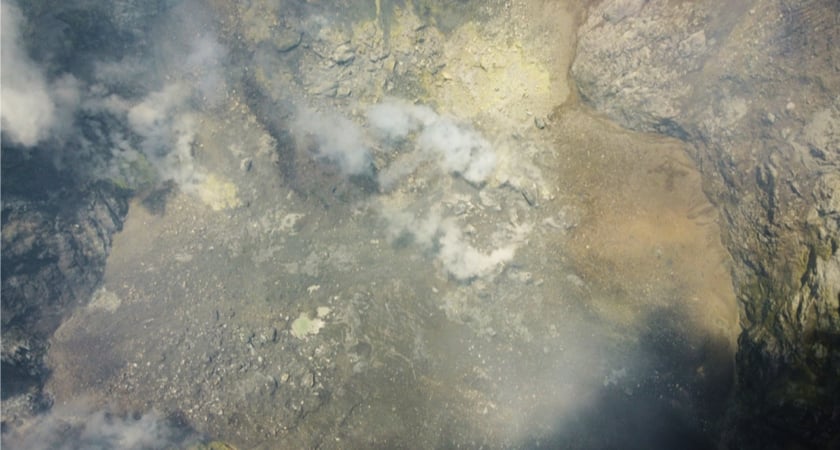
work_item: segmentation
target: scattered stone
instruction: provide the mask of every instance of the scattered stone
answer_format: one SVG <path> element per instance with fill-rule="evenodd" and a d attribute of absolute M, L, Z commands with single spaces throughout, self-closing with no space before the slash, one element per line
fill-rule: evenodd
<path fill-rule="evenodd" d="M 319 95 L 327 97 L 336 97 L 337 93 L 338 86 L 338 82 L 334 80 L 326 80 L 320 83 L 309 87 L 308 92 L 313 95 Z"/>
<path fill-rule="evenodd" d="M 338 98 L 346 98 L 351 96 L 352 92 L 351 88 L 345 84 L 340 84 L 337 89 L 336 91 L 336 95 L 334 95 Z"/>
<path fill-rule="evenodd" d="M 309 372 L 302 376 L 300 383 L 302 387 L 308 387 L 310 388 L 315 386 L 316 382 L 315 374 L 311 372 Z"/>
<path fill-rule="evenodd" d="M 341 65 L 345 65 L 351 63 L 355 58 L 355 49 L 348 42 L 337 47 L 333 52 L 331 58 L 335 63 Z"/>
<path fill-rule="evenodd" d="M 298 47 L 302 40 L 302 34 L 301 32 L 284 28 L 277 33 L 273 43 L 278 52 L 285 53 L 290 51 Z"/>
<path fill-rule="evenodd" d="M 371 62 L 375 63 L 383 60 L 389 57 L 391 52 L 387 49 L 382 49 L 381 51 L 372 53 L 371 54 L 369 58 Z"/>
<path fill-rule="evenodd" d="M 536 193 L 531 191 L 528 189 L 522 188 L 524 189 L 520 189 L 520 193 L 530 207 L 536 207 L 538 206 Z"/>
<path fill-rule="evenodd" d="M 738 293 L 742 331 L 736 355 L 736 373 L 751 382 L 739 385 L 732 400 L 737 417 L 728 433 L 734 441 L 723 446 L 738 448 L 786 447 L 807 441 L 815 447 L 831 446 L 840 431 L 836 424 L 836 404 L 803 398 L 802 392 L 819 392 L 819 398 L 837 398 L 840 387 L 836 371 L 819 362 L 822 351 L 810 346 L 803 335 L 837 336 L 839 327 L 837 300 L 840 277 L 833 276 L 836 245 L 820 241 L 818 228 L 836 226 L 837 220 L 817 209 L 821 200 L 807 189 L 819 173 L 837 172 L 837 128 L 828 127 L 840 104 L 825 92 L 837 93 L 837 80 L 833 56 L 812 59 L 804 54 L 837 55 L 828 33 L 782 42 L 776 38 L 793 23 L 804 29 L 816 29 L 837 13 L 828 2 L 815 2 L 794 19 L 781 5 L 751 9 L 734 18 L 742 32 L 723 37 L 720 22 L 711 19 L 711 3 L 652 1 L 606 0 L 593 7 L 586 22 L 579 30 L 576 57 L 571 72 L 578 90 L 589 105 L 628 128 L 666 134 L 695 144 L 691 152 L 700 163 L 706 192 L 722 212 L 724 239 L 737 262 L 733 270 Z M 805 249 L 811 261 L 797 263 L 797 277 L 787 277 L 792 263 Z M 696 95 L 721 86 L 731 87 L 725 96 Z M 707 161 L 745 161 L 737 167 L 707 165 Z M 757 67 L 790 67 L 771 76 Z M 748 97 L 734 85 L 770 95 Z M 831 79 L 818 87 L 804 79 Z M 792 117 L 813 118 L 806 127 Z M 794 373 L 814 374 L 805 382 Z M 777 158 L 775 169 L 762 165 Z M 696 78 L 698 69 L 713 76 Z M 712 36 L 722 37 L 723 42 L 716 44 Z"/>
<path fill-rule="evenodd" d="M 486 190 L 479 191 L 479 198 L 481 205 L 487 208 L 498 208 L 500 205 L 498 199 L 493 195 Z"/>

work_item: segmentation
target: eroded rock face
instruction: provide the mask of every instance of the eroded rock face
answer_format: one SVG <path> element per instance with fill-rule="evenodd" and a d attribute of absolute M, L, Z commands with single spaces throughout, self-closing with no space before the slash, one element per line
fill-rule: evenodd
<path fill-rule="evenodd" d="M 837 174 L 840 67 L 837 47 L 838 7 L 832 0 L 813 1 L 798 6 L 778 0 L 733 6 L 722 1 L 606 0 L 594 8 L 580 32 L 579 56 L 573 72 L 583 98 L 628 128 L 670 134 L 695 144 L 694 157 L 705 173 L 705 189 L 721 208 L 742 303 L 739 400 L 733 446 L 764 448 L 796 441 L 825 445 L 838 434 L 831 421 L 837 414 L 838 327 L 840 178 Z M 307 23 L 271 2 L 216 4 L 212 7 L 229 19 L 220 24 L 222 42 L 254 58 L 248 71 L 230 77 L 244 97 L 232 96 L 231 105 L 251 110 L 243 119 L 272 131 L 256 144 L 238 137 L 254 155 L 210 138 L 236 165 L 218 163 L 240 177 L 244 201 L 228 201 L 230 189 L 197 189 L 202 201 L 216 211 L 271 199 L 269 213 L 236 214 L 242 226 L 219 225 L 225 250 L 238 259 L 243 247 L 235 232 L 248 233 L 257 222 L 272 236 L 321 223 L 297 213 L 307 205 L 292 199 L 313 198 L 332 210 L 377 191 L 373 186 L 357 186 L 321 169 L 304 151 L 295 152 L 287 129 L 293 103 L 311 104 L 326 110 L 380 100 L 386 94 L 409 98 L 430 95 L 465 118 L 509 116 L 551 130 L 544 117 L 567 98 L 568 89 L 553 74 L 566 71 L 566 56 L 547 54 L 533 61 L 515 40 L 487 37 L 478 26 L 451 29 L 449 36 L 406 11 L 384 12 L 348 27 L 328 27 L 319 16 L 335 6 L 326 2 L 289 2 L 288 8 L 316 12 Z M 348 373 L 365 370 L 382 347 L 325 330 L 317 340 L 282 337 L 288 315 L 289 291 L 309 300 L 321 286 L 300 282 L 279 288 L 272 265 L 273 285 L 254 283 L 242 290 L 261 320 L 278 322 L 254 327 L 241 299 L 232 297 L 204 272 L 194 271 L 193 304 L 215 309 L 214 314 L 194 314 L 180 294 L 187 284 L 174 278 L 167 325 L 151 339 L 129 339 L 128 353 L 146 363 L 125 366 L 106 393 L 132 393 L 139 402 L 152 398 L 184 406 L 184 392 L 211 425 L 231 435 L 264 432 L 257 420 L 270 410 L 278 436 L 317 412 L 340 420 L 308 420 L 301 437 L 319 439 L 326 424 L 345 423 L 377 378 L 357 384 L 331 384 L 343 346 L 349 346 Z M 106 183 L 76 183 L 64 173 L 29 174 L 26 170 L 53 166 L 45 160 L 17 160 L 3 147 L 3 372 L 17 371 L 36 395 L 10 404 L 4 376 L 4 415 L 12 404 L 31 409 L 49 403 L 37 394 L 46 339 L 76 299 L 88 299 L 101 276 L 113 233 L 122 226 L 126 200 Z M 561 212 L 543 220 L 534 204 L 552 200 L 536 187 L 530 166 L 515 166 L 506 172 L 529 174 L 504 180 L 511 190 L 479 197 L 482 208 L 495 209 L 511 198 L 546 229 L 568 232 L 578 224 Z M 357 254 L 340 245 L 308 248 L 309 240 L 289 238 L 291 251 L 306 251 L 306 261 L 279 265 L 290 275 L 317 278 L 321 265 L 345 273 Z M 178 274 L 195 257 L 230 270 L 221 253 L 199 241 L 206 229 L 200 228 L 192 254 L 172 244 L 156 254 L 160 267 Z M 143 293 L 100 290 L 83 316 L 99 324 L 123 302 L 142 308 Z M 139 2 L 114 2 L 119 19 L 111 25 L 134 37 L 147 21 Z M 444 313 L 456 318 L 461 310 L 494 321 L 487 307 L 457 289 L 445 299 Z M 354 273 L 347 283 L 355 289 L 346 317 L 357 322 L 356 309 L 370 316 L 371 295 Z M 207 375 L 205 385 L 217 389 L 221 382 L 236 386 L 221 403 L 202 402 L 194 374 Z M 501 299 L 520 297 L 522 289 L 539 289 L 542 282 L 518 268 L 507 275 L 514 282 Z M 88 340 L 66 338 L 86 334 L 84 320 L 64 329 L 65 355 L 76 356 L 75 348 L 89 350 Z M 271 169 L 271 157 L 290 187 L 279 195 L 258 183 Z M 255 265 L 276 261 L 274 241 L 248 235 L 267 251 L 252 255 Z M 385 336 L 409 336 L 395 348 L 411 348 L 413 336 L 391 322 L 385 327 L 367 326 Z M 402 361 L 382 377 L 405 376 L 412 361 L 394 352 L 384 359 Z M 679 336 L 667 330 L 650 338 L 656 345 L 672 346 Z M 64 370 L 66 376 L 80 373 L 94 380 L 101 374 L 82 364 Z M 395 282 L 383 289 L 385 298 L 402 298 L 406 287 Z M 206 301 L 212 292 L 221 301 L 236 301 L 236 309 L 220 309 Z M 558 286 L 571 290 L 587 286 L 571 273 Z M 184 223 L 168 229 L 171 241 L 195 219 L 184 213 Z M 613 386 L 627 372 L 616 367 L 603 384 Z M 126 270 L 145 287 L 149 271 Z M 225 341 L 225 353 L 195 350 Z M 316 304 L 338 295 L 325 285 Z M 103 338 L 94 351 L 103 354 L 115 341 Z M 489 114 L 485 96 L 502 91 Z M 525 89 L 540 102 L 507 95 Z M 434 296 L 426 292 L 401 303 L 410 305 Z M 95 369 L 114 374 L 123 366 L 102 364 Z M 385 279 L 404 279 L 404 273 L 381 270 Z M 378 241 L 355 239 L 376 254 Z M 212 137 L 221 122 L 210 121 L 204 130 Z M 238 404 L 249 405 L 242 413 L 222 415 Z M 505 320 L 509 313 L 500 305 L 490 312 Z M 291 77 L 286 65 L 310 69 Z M 160 349 L 182 352 L 190 358 L 173 358 Z M 269 299 L 281 305 L 267 314 L 264 303 Z M 456 215 L 473 205 L 453 202 Z M 548 20 L 544 25 L 554 33 L 564 28 Z M 182 375 L 158 381 L 160 371 Z M 287 401 L 275 412 L 274 395 Z M 708 376 L 687 362 L 699 379 Z M 392 410 L 368 414 L 391 418 Z M 81 15 L 63 15 L 72 25 Z M 209 176 L 215 186 L 231 186 Z M 490 333 L 498 332 L 467 316 Z M 360 337 L 368 330 L 354 324 Z"/>
<path fill-rule="evenodd" d="M 3 425 L 50 406 L 50 397 L 41 391 L 48 372 L 44 359 L 53 332 L 78 305 L 87 301 L 101 280 L 113 234 L 120 230 L 127 210 L 128 192 L 116 187 L 114 182 L 96 162 L 108 157 L 115 146 L 101 130 L 115 123 L 94 114 L 79 120 L 73 113 L 82 81 L 92 72 L 92 62 L 124 57 L 130 44 L 136 52 L 145 49 L 141 39 L 151 19 L 167 9 L 166 5 L 129 0 L 96 5 L 45 0 L 29 2 L 4 2 L 4 13 L 8 21 L 5 35 L 4 64 L 12 74 L 62 81 L 50 86 L 52 96 L 65 99 L 43 109 L 52 112 L 52 119 L 25 119 L 23 123 L 38 129 L 37 141 L 16 139 L 15 133 L 8 133 L 5 115 L 2 148 L 2 363 Z M 25 98 L 38 99 L 38 86 L 4 72 L 4 90 L 25 92 Z M 79 125 L 84 131 L 76 135 L 68 132 L 69 127 Z"/>
<path fill-rule="evenodd" d="M 665 133 L 693 143 L 694 157 L 704 174 L 704 189 L 720 209 L 725 242 L 734 260 L 733 272 L 741 307 L 742 332 L 737 359 L 738 385 L 731 445 L 741 448 L 775 448 L 797 443 L 827 446 L 837 443 L 840 384 L 840 218 L 840 4 L 830 0 L 801 1 L 763 0 L 747 3 L 715 1 L 690 2 L 610 0 L 593 7 L 579 33 L 578 53 L 572 71 L 582 99 L 628 128 Z"/>
<path fill-rule="evenodd" d="M 81 299 L 88 299 L 101 279 L 111 243 L 111 236 L 120 229 L 127 210 L 126 195 L 106 182 L 77 187 L 72 181 L 72 175 L 55 170 L 37 154 L 26 157 L 21 150 L 4 146 L 3 160 L 2 253 L 2 362 L 4 407 L 8 398 L 17 397 L 10 408 L 4 408 L 4 422 L 27 410 L 49 406 L 49 400 L 42 396 L 40 386 L 48 372 L 43 361 L 50 336 Z"/>

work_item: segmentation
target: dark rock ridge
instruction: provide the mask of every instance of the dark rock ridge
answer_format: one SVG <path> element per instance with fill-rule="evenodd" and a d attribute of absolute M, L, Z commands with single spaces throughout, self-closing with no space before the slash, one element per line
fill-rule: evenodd
<path fill-rule="evenodd" d="M 579 32 L 577 56 L 571 72 L 584 101 L 628 128 L 672 135 L 693 144 L 693 155 L 704 176 L 704 190 L 719 208 L 725 243 L 731 253 L 742 328 L 737 355 L 737 391 L 729 423 L 725 425 L 727 446 L 742 448 L 836 448 L 840 443 L 840 148 L 840 3 L 835 0 L 756 0 L 752 2 L 640 0 L 606 0 L 591 9 Z"/>
<path fill-rule="evenodd" d="M 4 137 L 2 144 L 2 386 L 4 430 L 7 421 L 50 406 L 50 400 L 40 389 L 48 373 L 44 360 L 50 336 L 75 307 L 88 300 L 101 281 L 113 234 L 121 229 L 130 194 L 98 175 L 99 166 L 94 163 L 110 156 L 112 145 L 96 126 L 100 118 L 91 116 L 72 124 L 86 127 L 87 137 L 75 135 L 45 139 L 38 148 L 18 148 Z M 26 21 L 21 26 L 21 39 L 26 51 L 49 78 L 70 74 L 82 82 L 90 81 L 94 62 L 119 61 L 128 53 L 146 54 L 145 36 L 153 18 L 167 10 L 166 2 L 146 2 L 135 0 L 96 3 L 40 0 L 17 3 Z M 130 83 L 123 87 L 127 94 L 144 89 L 143 85 Z"/>
<path fill-rule="evenodd" d="M 48 346 L 48 339 L 63 320 L 81 300 L 88 299 L 101 280 L 114 233 L 120 230 L 128 207 L 126 193 L 105 182 L 76 182 L 72 174 L 54 169 L 48 152 L 30 152 L 3 145 L 2 164 L 2 392 L 4 404 L 4 422 L 16 415 L 49 406 L 49 401 L 39 392 L 47 372 L 43 359 Z M 20 406 L 24 411 L 16 411 L 8 405 Z M 16 401 L 6 403 L 11 397 L 21 397 Z"/>

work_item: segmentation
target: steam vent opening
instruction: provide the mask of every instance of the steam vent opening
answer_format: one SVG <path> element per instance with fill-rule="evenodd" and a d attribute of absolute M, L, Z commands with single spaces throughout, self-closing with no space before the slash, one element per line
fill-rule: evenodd
<path fill-rule="evenodd" d="M 441 449 L 814 449 L 840 447 L 840 5 L 834 0 L 673 1 L 669 0 L 456 0 L 344 0 L 158 1 L 2 0 L 2 445 L 11 449 Z"/>

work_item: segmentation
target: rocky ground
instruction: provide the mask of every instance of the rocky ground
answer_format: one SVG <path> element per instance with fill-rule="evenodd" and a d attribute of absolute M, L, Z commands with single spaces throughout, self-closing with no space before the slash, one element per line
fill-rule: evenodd
<path fill-rule="evenodd" d="M 736 5 L 712 1 L 689 3 L 626 1 L 607 1 L 594 8 L 580 31 L 578 55 L 572 70 L 582 95 L 594 107 L 631 129 L 655 131 L 681 138 L 694 146 L 692 153 L 704 176 L 704 189 L 723 214 L 724 242 L 736 261 L 734 272 L 743 332 L 739 340 L 735 446 L 763 448 L 808 445 L 825 446 L 838 440 L 838 345 L 840 289 L 838 243 L 838 105 L 840 54 L 837 43 L 840 17 L 837 1 L 757 1 Z"/>
<path fill-rule="evenodd" d="M 157 12 L 175 18 L 153 28 L 157 38 L 137 45 L 162 88 L 132 97 L 133 73 L 102 82 L 122 98 L 102 97 L 93 87 L 86 107 L 95 118 L 125 107 L 124 124 L 143 158 L 111 134 L 108 144 L 120 146 L 86 209 L 98 217 L 68 235 L 86 261 L 40 265 L 62 274 L 61 267 L 90 267 L 75 295 L 46 295 L 57 299 L 53 321 L 33 320 L 24 307 L 27 292 L 12 290 L 27 273 L 26 248 L 63 249 L 56 239 L 40 246 L 7 193 L 8 151 L 4 148 L 3 373 L 35 367 L 35 385 L 21 384 L 12 395 L 4 381 L 4 444 L 34 448 L 62 431 L 80 439 L 115 429 L 154 428 L 155 443 L 217 438 L 242 448 L 711 448 L 726 433 L 730 444 L 743 447 L 766 414 L 831 420 L 837 214 L 832 195 L 837 105 L 827 93 L 835 74 L 816 71 L 836 62 L 828 33 L 798 41 L 797 23 L 824 29 L 837 25 L 819 2 L 801 9 L 733 7 L 699 3 L 606 1 L 588 9 L 545 2 L 211 2 L 211 6 Z M 745 89 L 781 89 L 807 62 L 818 76 L 800 83 L 804 99 L 764 105 Z M 791 367 L 812 369 L 806 383 L 785 383 L 780 410 L 757 394 Z M 113 16 L 113 27 L 144 36 L 147 10 L 126 1 Z M 820 435 L 794 431 L 799 419 L 772 419 L 787 440 L 831 439 L 831 427 L 820 427 Z M 47 323 L 35 344 L 10 346 L 11 330 Z M 800 53 L 765 53 L 772 44 L 813 48 L 812 57 Z M 56 404 L 49 419 L 30 419 L 33 406 Z M 61 214 L 37 221 L 58 230 L 67 221 Z M 736 43 L 749 42 L 752 59 L 734 56 Z M 159 157 L 154 146 L 164 136 L 171 150 Z M 787 65 L 775 63 L 794 54 L 803 60 Z M 57 287 L 56 277 L 29 277 Z M 147 182 L 151 169 L 163 182 Z"/>
<path fill-rule="evenodd" d="M 2 219 L 3 333 L 2 362 L 4 407 L 9 407 L 12 397 L 26 409 L 39 411 L 51 407 L 51 400 L 42 394 L 39 387 L 50 374 L 43 360 L 48 348 L 47 341 L 66 316 L 85 303 L 101 280 L 111 243 L 110 237 L 120 229 L 128 207 L 127 193 L 108 185 L 83 181 L 81 187 L 67 188 L 75 183 L 72 174 L 61 174 L 49 169 L 51 165 L 48 156 L 37 154 L 25 159 L 17 159 L 14 152 L 4 151 L 3 156 L 4 179 Z"/>

